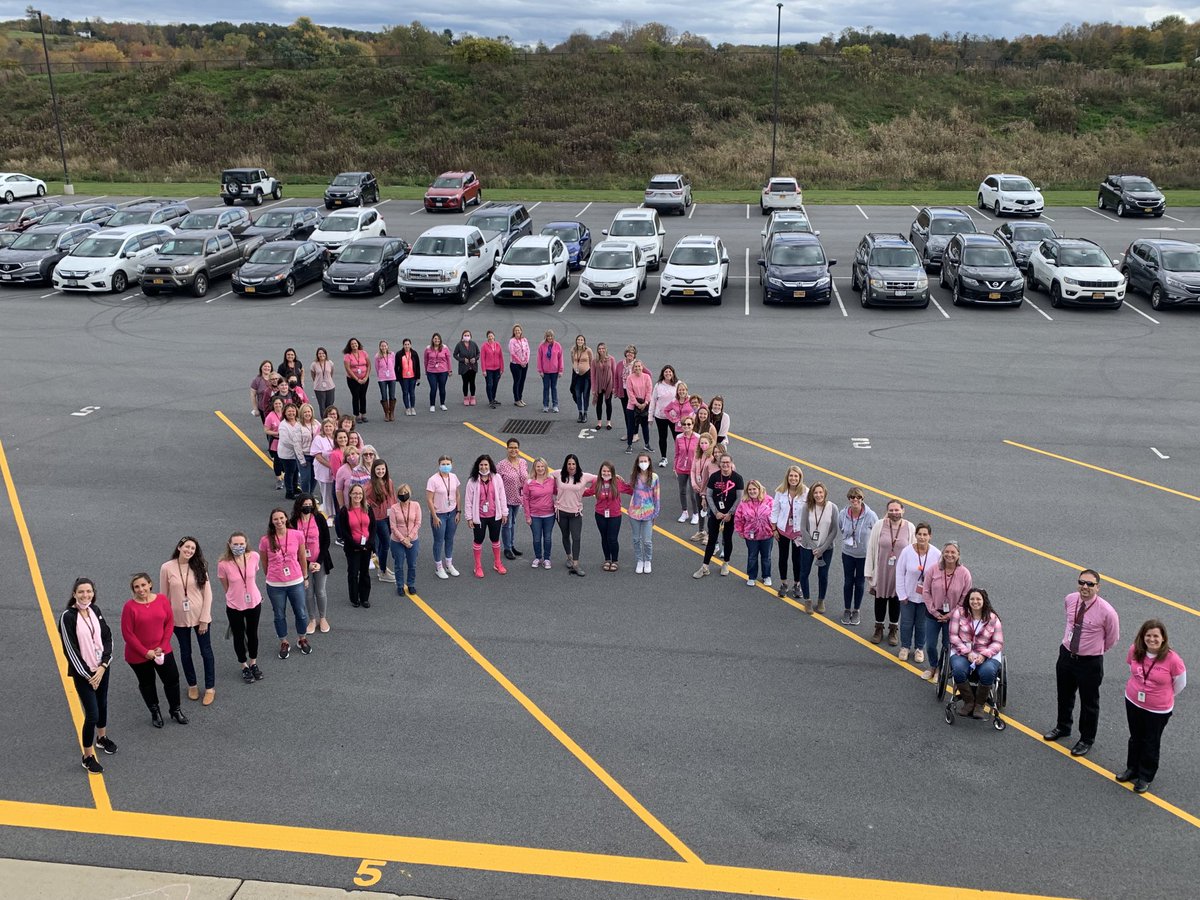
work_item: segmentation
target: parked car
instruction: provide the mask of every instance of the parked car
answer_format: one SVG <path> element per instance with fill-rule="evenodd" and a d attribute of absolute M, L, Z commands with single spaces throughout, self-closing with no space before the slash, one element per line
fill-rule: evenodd
<path fill-rule="evenodd" d="M 497 204 L 489 203 L 472 214 L 467 220 L 467 225 L 479 228 L 487 238 L 498 235 L 502 253 L 508 249 L 519 237 L 532 235 L 532 221 L 527 209 L 521 204 Z"/>
<path fill-rule="evenodd" d="M 185 203 L 174 201 L 154 201 L 134 204 L 120 208 L 105 222 L 105 227 L 117 227 L 130 225 L 163 224 L 176 229 L 182 220 L 190 211 Z"/>
<path fill-rule="evenodd" d="M 499 261 L 500 253 L 499 234 L 488 238 L 478 228 L 468 225 L 440 226 L 429 229 L 414 242 L 408 256 L 400 266 L 398 286 L 401 300 L 406 303 L 419 298 L 452 298 L 461 304 L 466 304 L 472 286 L 484 281 Z"/>
<path fill-rule="evenodd" d="M 761 214 L 765 216 L 778 209 L 803 209 L 803 199 L 802 190 L 797 180 L 790 177 L 771 177 L 761 192 L 760 203 Z"/>
<path fill-rule="evenodd" d="M 336 211 L 321 221 L 316 229 L 312 231 L 309 239 L 324 248 L 331 261 L 347 244 L 364 237 L 377 237 L 386 236 L 386 223 L 375 209 L 357 209 Z"/>
<path fill-rule="evenodd" d="M 434 180 L 424 195 L 424 207 L 427 212 L 438 210 L 450 210 L 462 212 L 469 205 L 478 205 L 482 203 L 482 190 L 480 180 L 473 171 L 452 171 L 443 173 Z"/>
<path fill-rule="evenodd" d="M 992 232 L 1003 241 L 1012 254 L 1018 266 L 1023 270 L 1027 268 L 1029 257 L 1043 240 L 1059 236 L 1049 224 L 1027 222 L 1023 223 L 1006 223 Z"/>
<path fill-rule="evenodd" d="M 155 255 L 147 259 L 137 267 L 143 293 L 152 296 L 164 291 L 188 290 L 196 297 L 205 297 L 212 280 L 231 274 L 263 243 L 262 238 L 245 238 L 240 244 L 229 231 L 222 230 L 178 231 L 160 247 Z"/>
<path fill-rule="evenodd" d="M 609 239 L 596 244 L 579 278 L 578 295 L 580 304 L 586 306 L 595 303 L 609 303 L 637 305 L 647 279 L 647 267 L 645 259 L 639 246 L 631 240 Z"/>
<path fill-rule="evenodd" d="M 48 210 L 40 220 L 38 224 L 89 224 L 93 223 L 99 226 L 104 226 L 117 211 L 116 205 L 107 203 L 86 202 L 74 204 L 57 206 Z"/>
<path fill-rule="evenodd" d="M 1174 305 L 1195 305 L 1200 303 L 1200 245 L 1183 241 L 1147 238 L 1133 241 L 1125 253 L 1122 271 L 1126 278 L 1128 290 L 1145 292 L 1149 297 L 1151 305 L 1155 310 Z"/>
<path fill-rule="evenodd" d="M 58 208 L 56 201 L 38 200 L 39 201 L 7 205 L 0 208 L 0 233 L 9 231 L 20 232 L 39 224 L 43 221 L 44 217 Z"/>
<path fill-rule="evenodd" d="M 769 220 L 760 232 L 761 240 L 761 256 L 767 257 L 770 243 L 774 235 L 781 233 L 809 233 L 819 235 L 820 231 L 814 231 L 808 217 L 807 213 L 803 211 L 777 211 L 772 214 Z"/>
<path fill-rule="evenodd" d="M 990 210 L 998 217 L 1006 214 L 1040 216 L 1044 210 L 1044 199 L 1041 192 L 1029 179 L 1021 175 L 1003 174 L 993 174 L 984 178 L 979 187 L 977 197 L 978 208 Z"/>
<path fill-rule="evenodd" d="M 240 296 L 269 294 L 276 293 L 291 297 L 298 288 L 310 282 L 321 279 L 325 266 L 325 251 L 313 241 L 276 241 L 263 244 L 232 274 L 231 285 L 234 292 Z"/>
<path fill-rule="evenodd" d="M 220 195 L 225 205 L 229 206 L 239 202 L 249 202 L 257 206 L 262 204 L 264 197 L 269 196 L 276 201 L 282 198 L 282 183 L 270 175 L 263 168 L 235 168 L 222 171 L 221 179 L 221 190 Z"/>
<path fill-rule="evenodd" d="M 1025 282 L 1021 272 L 1007 246 L 995 234 L 957 234 L 948 243 L 944 252 L 939 278 L 942 287 L 951 290 L 954 305 L 960 306 L 967 302 L 1018 306 L 1023 302 Z"/>
<path fill-rule="evenodd" d="M 553 304 L 558 288 L 570 285 L 568 255 L 563 241 L 552 235 L 523 236 L 512 243 L 492 273 L 491 290 L 494 301 L 500 303 L 512 300 L 531 300 Z"/>
<path fill-rule="evenodd" d="M 372 293 L 378 296 L 384 294 L 389 286 L 397 284 L 400 265 L 409 253 L 409 244 L 397 237 L 363 237 L 345 247 L 334 262 L 326 269 L 322 281 L 325 292 L 331 295 Z"/>
<path fill-rule="evenodd" d="M 278 240 L 307 240 L 312 236 L 322 221 L 318 208 L 311 206 L 274 207 L 261 213 L 243 233 L 247 236 L 259 236 L 268 242 Z"/>
<path fill-rule="evenodd" d="M 324 202 L 326 209 L 334 209 L 335 207 L 356 206 L 379 202 L 379 187 L 375 176 L 369 172 L 347 172 L 336 175 L 324 193 Z"/>
<path fill-rule="evenodd" d="M 21 173 L 0 173 L 0 197 L 6 203 L 11 203 L 17 199 L 29 197 L 42 197 L 46 195 L 46 186 L 45 182 Z"/>
<path fill-rule="evenodd" d="M 245 230 L 251 227 L 252 221 L 249 212 L 242 207 L 221 208 L 217 207 L 188 213 L 175 227 L 179 231 L 203 231 L 225 229 L 236 237 L 241 236 Z"/>
<path fill-rule="evenodd" d="M 832 295 L 832 277 L 829 269 L 837 263 L 827 258 L 819 238 L 815 235 L 803 233 L 785 233 L 777 236 L 771 243 L 768 256 L 759 259 L 760 281 L 763 287 L 763 303 L 819 303 L 829 305 Z"/>
<path fill-rule="evenodd" d="M 680 239 L 673 249 L 661 273 L 659 295 L 664 304 L 677 299 L 706 299 L 717 305 L 722 302 L 723 289 L 728 285 L 729 256 L 720 237 L 705 235 L 692 235 Z"/>
<path fill-rule="evenodd" d="M 657 271 L 665 254 L 665 229 L 656 210 L 635 208 L 628 208 L 617 211 L 609 228 L 602 231 L 605 236 L 630 240 L 638 245 L 649 269 Z"/>
<path fill-rule="evenodd" d="M 1166 211 L 1166 198 L 1148 177 L 1137 175 L 1119 174 L 1109 176 L 1101 183 L 1097 198 L 1097 206 L 1101 210 L 1111 207 L 1119 217 L 1130 215 L 1161 217 Z"/>
<path fill-rule="evenodd" d="M 59 225 L 37 226 L 22 233 L 12 233 L 14 240 L 4 249 L 0 249 L 0 283 L 51 284 L 54 266 L 79 243 L 100 228 L 93 224 L 67 224 Z"/>
<path fill-rule="evenodd" d="M 58 291 L 121 292 L 138 279 L 137 267 L 156 252 L 174 234 L 170 228 L 162 225 L 132 225 L 110 229 L 103 229 L 87 237 L 75 246 L 55 267 L 52 279 L 53 287 Z"/>
<path fill-rule="evenodd" d="M 1126 290 L 1126 279 L 1116 268 L 1117 261 L 1109 258 L 1101 246 L 1092 241 L 1078 238 L 1055 238 L 1042 241 L 1038 249 L 1030 256 L 1029 275 L 1029 287 L 1034 290 L 1045 289 L 1049 291 L 1052 306 L 1073 305 L 1120 309 Z"/>
<path fill-rule="evenodd" d="M 643 205 L 647 209 L 671 211 L 683 216 L 693 203 L 691 182 L 688 176 L 680 174 L 662 174 L 653 176 L 645 190 Z"/>
<path fill-rule="evenodd" d="M 978 231 L 969 214 L 962 210 L 950 207 L 925 207 L 919 211 L 910 228 L 908 239 L 920 256 L 923 264 L 927 270 L 940 266 L 942 253 L 951 236 L 957 233 L 974 233 Z"/>
<path fill-rule="evenodd" d="M 928 307 L 930 296 L 928 278 L 921 260 L 912 244 L 900 234 L 884 233 L 868 233 L 861 240 L 856 248 L 851 275 L 852 289 L 860 292 L 860 301 L 863 308 L 878 305 Z"/>
<path fill-rule="evenodd" d="M 11 231 L 0 231 L 0 250 L 7 248 L 20 236 L 21 232 Z"/>
<path fill-rule="evenodd" d="M 540 234 L 558 237 L 566 246 L 569 256 L 569 264 L 572 269 L 580 269 L 585 265 L 592 250 L 592 240 L 590 230 L 583 223 L 576 221 L 551 222 L 541 228 Z"/>

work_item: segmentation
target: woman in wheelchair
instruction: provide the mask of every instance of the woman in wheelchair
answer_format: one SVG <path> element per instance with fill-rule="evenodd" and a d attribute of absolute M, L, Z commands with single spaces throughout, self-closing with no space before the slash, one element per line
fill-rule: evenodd
<path fill-rule="evenodd" d="M 982 713 L 985 704 L 991 701 L 991 693 L 1001 668 L 1001 655 L 1003 648 L 1003 633 L 1000 619 L 993 609 L 986 590 L 973 587 L 967 594 L 961 606 L 954 610 L 949 627 L 951 648 L 950 665 L 957 692 L 963 703 L 958 715 L 975 717 L 976 710 Z M 972 672 L 977 676 L 978 686 L 971 683 Z"/>

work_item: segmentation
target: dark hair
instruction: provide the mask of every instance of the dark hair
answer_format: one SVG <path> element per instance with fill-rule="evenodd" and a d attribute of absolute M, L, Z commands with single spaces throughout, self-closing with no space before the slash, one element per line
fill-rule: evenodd
<path fill-rule="evenodd" d="M 206 562 L 198 540 L 190 536 L 185 536 L 178 541 L 171 558 L 176 561 L 179 557 L 182 544 L 190 541 L 196 545 L 196 551 L 188 562 L 188 566 L 195 578 L 198 586 L 202 588 L 208 583 L 208 572 Z"/>
<path fill-rule="evenodd" d="M 575 462 L 576 468 L 572 483 L 579 483 L 582 478 L 582 467 L 577 455 L 570 453 L 565 456 L 560 472 L 560 480 L 564 483 L 568 482 L 567 464 L 571 461 Z"/>
<path fill-rule="evenodd" d="M 489 465 L 490 474 L 495 475 L 497 474 L 496 464 L 490 455 L 485 453 L 478 456 L 472 465 L 469 476 L 469 480 L 478 480 L 480 474 L 479 469 L 481 463 L 486 461 Z"/>
<path fill-rule="evenodd" d="M 1093 569 L 1084 569 L 1079 573 L 1079 577 L 1090 574 L 1096 581 L 1098 586 L 1101 579 L 1099 573 Z"/>
<path fill-rule="evenodd" d="M 293 507 L 292 513 L 289 519 L 289 525 L 294 528 L 297 524 L 302 511 L 302 507 L 305 502 L 311 502 L 315 511 L 316 507 L 316 501 L 312 494 L 306 493 L 301 493 L 296 496 Z"/>
<path fill-rule="evenodd" d="M 273 518 L 276 513 L 282 513 L 287 519 L 287 511 L 280 507 L 276 507 L 271 510 L 268 519 L 268 524 L 266 533 L 268 537 L 269 543 L 272 550 L 279 551 L 279 546 L 277 542 L 277 536 L 272 522 Z"/>
<path fill-rule="evenodd" d="M 806 508 L 810 511 L 816 508 L 816 503 L 814 495 L 816 488 L 820 487 L 825 493 L 825 501 L 829 502 L 829 495 L 828 490 L 822 482 L 814 482 L 809 488 L 805 503 Z"/>
<path fill-rule="evenodd" d="M 1170 650 L 1167 632 L 1164 624 L 1160 620 L 1151 619 L 1144 622 L 1139 629 L 1135 638 L 1133 652 L 1134 658 L 1140 661 L 1144 660 L 1149 653 L 1148 649 L 1145 644 L 1145 633 L 1152 629 L 1158 629 L 1163 637 L 1163 644 L 1155 658 L 1163 659 Z"/>
<path fill-rule="evenodd" d="M 285 349 L 282 363 L 275 370 L 278 371 L 286 366 L 288 371 L 292 371 L 293 367 L 297 367 L 300 365 L 298 355 L 294 348 L 290 347 Z M 288 353 L 291 353 L 295 358 L 295 362 L 289 365 L 287 362 Z"/>
<path fill-rule="evenodd" d="M 318 358 L 321 353 L 324 351 L 327 361 L 329 356 L 327 349 L 323 346 L 318 346 L 316 349 L 314 361 Z"/>
<path fill-rule="evenodd" d="M 343 350 L 343 354 L 348 354 L 353 352 L 351 345 L 353 343 L 357 343 L 360 351 L 362 348 L 362 343 L 357 338 L 351 337 L 348 340 Z"/>
<path fill-rule="evenodd" d="M 1000 618 L 995 612 L 986 589 L 979 587 L 973 587 L 968 590 L 963 599 L 962 604 L 962 609 L 964 614 L 969 617 L 972 615 L 970 605 L 970 599 L 972 594 L 976 593 L 980 594 L 983 601 L 983 606 L 981 612 L 981 620 L 986 622 L 990 616 L 994 616 L 998 619 Z"/>
<path fill-rule="evenodd" d="M 662 383 L 665 379 L 665 374 L 669 369 L 675 378 L 675 380 L 671 384 L 673 385 L 678 384 L 678 376 L 675 369 L 672 365 L 667 364 L 661 368 L 658 381 Z"/>
<path fill-rule="evenodd" d="M 261 371 L 263 366 L 269 364 L 272 366 L 272 373 L 274 373 L 274 366 L 273 362 L 269 359 L 264 359 L 260 364 L 258 368 L 258 376 L 262 378 L 262 373 Z"/>
<path fill-rule="evenodd" d="M 919 522 L 914 529 L 914 533 L 919 530 L 924 529 L 929 532 L 930 535 L 932 535 L 932 527 L 926 522 Z"/>
<path fill-rule="evenodd" d="M 433 332 L 430 341 L 430 345 L 432 348 L 435 337 L 441 345 L 444 345 L 444 341 L 441 336 L 439 332 Z"/>
<path fill-rule="evenodd" d="M 136 582 L 140 580 L 147 580 L 153 587 L 153 581 L 150 575 L 145 572 L 138 572 L 131 575 L 130 586 L 131 590 Z"/>
<path fill-rule="evenodd" d="M 377 456 L 370 468 L 371 479 L 369 483 L 370 489 L 364 493 L 369 495 L 370 499 L 379 504 L 385 504 L 393 498 L 395 492 L 390 475 L 390 469 L 385 461 Z M 375 475 L 375 470 L 381 463 L 384 467 L 385 472 L 382 480 Z"/>
<path fill-rule="evenodd" d="M 95 583 L 91 578 L 85 577 L 79 577 L 75 579 L 71 592 L 67 602 L 66 608 L 70 609 L 75 607 L 75 599 L 74 595 L 77 589 L 82 585 L 87 584 L 92 586 L 94 592 L 93 603 L 95 603 L 96 595 L 95 593 L 96 589 Z"/>

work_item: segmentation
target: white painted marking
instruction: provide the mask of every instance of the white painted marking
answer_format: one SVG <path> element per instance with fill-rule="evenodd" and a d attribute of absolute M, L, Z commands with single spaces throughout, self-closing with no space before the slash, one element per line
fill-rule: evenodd
<path fill-rule="evenodd" d="M 315 296 L 323 291 L 323 288 L 319 288 L 308 295 L 306 295 L 290 304 L 292 306 L 298 305 L 308 299 Z"/>
<path fill-rule="evenodd" d="M 1047 221 L 1054 223 L 1055 221 L 1056 220 L 1048 216 L 1043 213 L 1043 214 L 1042 218 Z"/>
<path fill-rule="evenodd" d="M 187 198 L 185 200 L 181 201 L 186 204 L 194 200 L 200 199 L 200 195 L 198 195 L 193 197 Z"/>
<path fill-rule="evenodd" d="M 206 299 L 205 302 L 206 304 L 211 303 L 226 296 L 233 294 L 233 290 L 232 289 L 219 295 Z"/>
<path fill-rule="evenodd" d="M 978 216 L 989 222 L 993 220 L 985 213 L 970 206 L 966 206 L 965 208 L 969 215 Z"/>
<path fill-rule="evenodd" d="M 88 416 L 93 412 L 102 408 L 98 406 L 85 406 L 78 411 L 70 414 L 70 415 L 80 417 Z"/>
<path fill-rule="evenodd" d="M 661 294 L 656 291 L 655 298 L 654 302 L 650 310 L 650 314 L 653 315 L 656 311 L 659 305 L 661 298 Z"/>
<path fill-rule="evenodd" d="M 578 218 L 578 216 L 582 216 L 592 204 L 592 202 L 588 202 L 583 209 L 582 209 L 576 214 Z"/>
<path fill-rule="evenodd" d="M 393 297 L 386 301 L 377 308 L 382 309 L 394 302 L 397 298 L 398 295 Z"/>
<path fill-rule="evenodd" d="M 1161 453 L 1156 447 L 1149 448 L 1162 460 L 1169 460 L 1170 457 Z"/>
<path fill-rule="evenodd" d="M 914 211 L 919 213 L 920 209 L 914 205 L 910 206 Z"/>
<path fill-rule="evenodd" d="M 852 437 L 851 440 L 853 448 L 862 450 L 867 449 L 872 449 L 870 438 L 866 437 Z"/>
<path fill-rule="evenodd" d="M 749 272 L 749 248 L 746 248 L 745 255 L 745 261 L 746 273 L 744 285 L 745 301 L 745 315 L 750 316 L 750 311 L 749 288 L 750 283 Z"/>
<path fill-rule="evenodd" d="M 596 435 L 594 430 L 589 428 L 582 428 L 578 436 L 579 439 L 594 439 Z"/>
<path fill-rule="evenodd" d="M 691 210 L 688 215 L 689 221 L 693 217 L 695 212 L 698 207 L 698 204 L 693 203 Z"/>
<path fill-rule="evenodd" d="M 1086 210 L 1098 216 L 1106 221 L 1113 221 L 1109 216 L 1097 209 L 1093 208 L 1089 206 L 1083 206 L 1079 207 Z"/>
<path fill-rule="evenodd" d="M 749 220 L 750 216 L 750 206 L 748 203 L 746 206 L 746 219 Z"/>
<path fill-rule="evenodd" d="M 860 213 L 863 217 L 865 219 L 869 220 L 869 217 L 862 208 L 861 206 L 856 204 L 855 207 Z"/>
<path fill-rule="evenodd" d="M 831 278 L 831 285 L 835 298 L 836 298 L 843 317 L 848 317 L 848 313 L 836 285 L 836 281 Z"/>
<path fill-rule="evenodd" d="M 38 299 L 46 299 L 57 295 L 62 293 L 56 290 L 42 296 Z"/>
<path fill-rule="evenodd" d="M 559 313 L 563 312 L 575 297 L 579 291 L 578 284 L 570 294 L 565 302 L 559 307 L 558 311 Z"/>
<path fill-rule="evenodd" d="M 1122 301 L 1123 306 L 1130 309 L 1147 320 L 1156 325 L 1162 324 L 1158 320 L 1143 312 L 1136 307 L 1126 301 Z"/>
<path fill-rule="evenodd" d="M 1179 219 L 1168 214 L 1164 214 L 1164 218 L 1170 219 L 1185 225 L 1184 220 Z"/>
<path fill-rule="evenodd" d="M 944 318 L 948 319 L 949 317 L 938 301 L 931 294 L 930 300 L 942 315 Z"/>
<path fill-rule="evenodd" d="M 423 206 L 419 208 L 408 214 L 411 216 L 416 215 L 420 213 L 425 211 Z"/>
<path fill-rule="evenodd" d="M 468 306 L 468 311 L 472 311 L 485 301 L 490 296 L 490 291 L 483 294 L 478 300 L 469 307 Z"/>
<path fill-rule="evenodd" d="M 1053 321 L 1052 317 L 1043 311 L 1026 296 L 1024 296 L 1024 301 L 1047 320 L 1049 321 Z"/>
<path fill-rule="evenodd" d="M 528 208 L 530 212 L 540 206 L 542 201 L 538 201 Z"/>

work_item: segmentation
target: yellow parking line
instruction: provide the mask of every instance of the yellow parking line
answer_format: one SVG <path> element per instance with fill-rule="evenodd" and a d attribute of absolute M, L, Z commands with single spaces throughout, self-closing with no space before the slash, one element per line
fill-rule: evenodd
<path fill-rule="evenodd" d="M 1194 501 L 1200 502 L 1200 496 L 1194 495 L 1112 470 L 1015 441 L 1005 439 L 1002 443 L 1021 449 L 1079 466 L 1088 469 Z"/>
<path fill-rule="evenodd" d="M 62 654 L 57 621 L 52 611 L 37 557 L 23 512 L 2 441 L 0 441 L 0 473 L 3 477 L 16 526 L 20 535 L 32 583 L 46 633 L 51 645 L 62 687 L 66 696 L 78 742 L 83 724 L 83 713 L 78 696 L 67 674 L 65 659 Z M 89 775 L 87 778 L 95 806 L 100 811 L 110 811 L 112 807 L 103 775 Z"/>
<path fill-rule="evenodd" d="M 217 410 L 213 413 L 230 428 L 263 462 L 269 466 L 273 466 L 272 460 L 264 453 L 260 447 L 256 444 L 236 425 L 220 410 Z"/>

